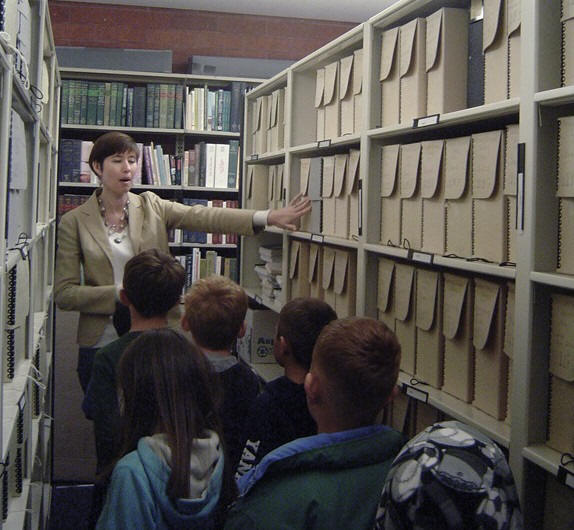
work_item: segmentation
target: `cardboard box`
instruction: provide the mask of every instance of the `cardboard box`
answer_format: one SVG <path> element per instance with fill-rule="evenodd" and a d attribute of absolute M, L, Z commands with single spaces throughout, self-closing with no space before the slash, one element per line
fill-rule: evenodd
<path fill-rule="evenodd" d="M 309 296 L 323 300 L 323 288 L 322 284 L 323 264 L 323 254 L 321 250 L 321 246 L 317 244 L 311 243 L 309 245 L 309 267 L 308 271 L 309 291 Z"/>
<path fill-rule="evenodd" d="M 269 169 L 266 165 L 252 164 L 247 165 L 247 177 L 245 199 L 245 206 L 249 209 L 264 210 L 269 207 L 268 190 Z"/>
<path fill-rule="evenodd" d="M 562 453 L 574 453 L 574 337 L 571 331 L 574 315 L 574 297 L 553 293 L 552 300 L 550 351 L 550 401 L 549 428 L 547 444 L 554 449 Z"/>
<path fill-rule="evenodd" d="M 470 182 L 471 137 L 461 137 L 445 140 L 444 168 L 446 217 L 446 237 L 445 244 L 447 253 L 469 258 L 472 254 L 472 196 Z"/>
<path fill-rule="evenodd" d="M 416 370 L 415 374 L 416 378 L 427 383 L 436 388 L 441 389 L 443 382 L 444 338 L 442 332 L 442 321 L 443 291 L 441 275 L 439 272 L 423 269 L 418 269 L 416 275 L 416 360 L 415 364 Z"/>
<path fill-rule="evenodd" d="M 473 309 L 474 305 L 472 283 L 469 278 L 448 273 L 443 273 L 444 282 L 443 287 L 444 291 L 443 300 L 443 333 L 445 338 L 444 357 L 444 377 L 442 390 L 467 403 L 472 401 L 474 389 L 474 353 L 472 340 L 473 320 Z"/>
<path fill-rule="evenodd" d="M 360 133 L 364 125 L 363 121 L 362 96 L 363 63 L 363 49 L 354 50 L 353 81 L 354 112 L 354 133 Z"/>
<path fill-rule="evenodd" d="M 505 160 L 504 183 L 505 209 L 507 216 L 506 227 L 507 225 L 507 252 L 506 261 L 512 262 L 516 262 L 516 206 L 517 184 L 517 155 L 519 139 L 519 127 L 517 123 L 506 127 L 505 142 Z"/>
<path fill-rule="evenodd" d="M 385 258 L 379 258 L 378 263 L 377 303 L 377 319 L 386 324 L 389 329 L 395 332 L 395 321 L 393 283 L 395 264 L 392 260 Z"/>
<path fill-rule="evenodd" d="M 400 239 L 402 244 L 408 248 L 420 250 L 422 247 L 422 198 L 420 192 L 420 164 L 422 148 L 421 143 L 416 143 L 401 145 L 400 168 L 401 224 L 401 234 Z"/>
<path fill-rule="evenodd" d="M 299 191 L 310 198 L 312 205 L 312 210 L 301 218 L 301 230 L 317 234 L 321 233 L 321 189 L 322 167 L 322 157 L 314 157 L 312 158 L 302 158 L 300 161 L 300 178 Z"/>
<path fill-rule="evenodd" d="M 325 235 L 335 235 L 335 199 L 334 190 L 335 168 L 335 156 L 325 156 L 323 160 L 322 193 L 321 192 L 322 202 L 322 233 Z"/>
<path fill-rule="evenodd" d="M 347 176 L 346 181 L 347 189 L 346 191 L 349 198 L 349 232 L 348 237 L 352 239 L 359 237 L 360 229 L 362 226 L 362 219 L 359 218 L 362 212 L 360 203 L 359 184 L 360 150 L 356 149 L 350 149 L 349 154 L 349 162 L 347 166 Z"/>
<path fill-rule="evenodd" d="M 328 246 L 323 246 L 323 261 L 322 278 L 323 300 L 327 303 L 334 309 L 336 310 L 336 296 L 334 288 L 335 251 L 335 249 Z"/>
<path fill-rule="evenodd" d="M 401 203 L 399 185 L 400 144 L 381 146 L 381 243 L 385 245 L 390 245 L 399 246 L 401 243 Z"/>
<path fill-rule="evenodd" d="M 264 310 L 248 309 L 245 320 L 246 326 L 246 332 L 243 338 L 238 339 L 237 343 L 238 353 L 241 358 L 249 363 L 276 363 L 273 353 L 273 348 L 278 318 L 278 314 L 270 310 Z"/>
<path fill-rule="evenodd" d="M 502 189 L 504 165 L 502 148 L 501 147 L 503 131 L 498 130 L 490 132 L 476 134 L 472 135 L 472 184 L 473 206 L 473 256 L 497 263 L 505 261 L 507 256 L 507 243 L 508 231 L 504 197 Z"/>
<path fill-rule="evenodd" d="M 353 80 L 354 54 L 349 56 L 343 57 L 340 61 L 339 91 L 341 124 L 340 125 L 340 136 L 354 134 L 354 119 L 355 111 L 354 107 L 355 101 L 353 89 Z"/>
<path fill-rule="evenodd" d="M 484 0 L 484 16 L 483 45 L 485 72 L 484 76 L 485 104 L 507 99 L 508 67 L 508 35 L 506 9 L 506 0 Z"/>
<path fill-rule="evenodd" d="M 325 84 L 324 95 L 325 117 L 325 139 L 333 139 L 340 136 L 340 117 L 339 86 L 338 80 L 339 76 L 339 62 L 337 61 L 326 65 L 325 70 Z"/>
<path fill-rule="evenodd" d="M 319 68 L 316 72 L 316 87 L 314 104 L 316 111 L 316 137 L 317 141 L 321 141 L 325 139 L 325 109 L 324 105 L 325 85 L 325 68 Z"/>
<path fill-rule="evenodd" d="M 416 18 L 400 27 L 400 49 L 400 123 L 409 123 L 415 118 L 426 115 L 427 87 L 426 62 L 426 18 Z"/>
<path fill-rule="evenodd" d="M 309 266 L 309 247 L 308 243 L 303 242 L 296 240 L 292 240 L 290 247 L 289 274 L 291 298 L 305 297 L 309 297 L 309 280 L 308 276 Z"/>
<path fill-rule="evenodd" d="M 394 295 L 396 320 L 395 323 L 395 332 L 401 346 L 401 360 L 400 369 L 412 376 L 415 372 L 416 346 L 415 299 L 415 268 L 411 266 L 400 263 L 395 263 L 395 291 Z"/>
<path fill-rule="evenodd" d="M 515 98 L 520 96 L 521 62 L 521 0 L 506 0 L 507 8 L 508 46 L 508 98 Z"/>
<path fill-rule="evenodd" d="M 335 201 L 335 226 L 334 235 L 341 238 L 349 238 L 349 233 L 350 200 L 347 191 L 346 180 L 348 169 L 349 154 L 344 153 L 335 155 L 334 191 Z"/>
<path fill-rule="evenodd" d="M 574 239 L 574 157 L 570 146 L 574 135 L 574 116 L 558 118 L 558 135 L 557 139 L 558 153 L 558 184 L 556 194 L 558 198 L 559 209 L 558 214 L 558 258 L 557 271 L 568 274 L 574 274 L 574 247 L 571 243 Z"/>
<path fill-rule="evenodd" d="M 569 0 L 562 0 L 562 55 L 561 68 L 562 86 L 567 86 L 574 85 L 574 4 Z"/>
<path fill-rule="evenodd" d="M 382 100 L 381 105 L 381 126 L 383 127 L 398 124 L 400 119 L 400 88 L 399 65 L 400 56 L 399 53 L 399 27 L 383 31 L 381 39 L 381 60 L 380 71 L 381 93 Z"/>
<path fill-rule="evenodd" d="M 502 420 L 506 417 L 507 407 L 508 358 L 504 353 L 503 348 L 505 317 L 504 313 L 505 305 L 505 298 L 504 285 L 480 279 L 475 279 L 473 342 L 475 349 L 475 392 L 473 405 L 498 420 Z"/>
<path fill-rule="evenodd" d="M 356 279 L 357 274 L 356 255 L 353 251 L 337 249 L 335 251 L 334 276 L 335 308 L 338 318 L 345 318 L 356 314 Z"/>
<path fill-rule="evenodd" d="M 442 8 L 426 18 L 426 61 L 427 83 L 427 115 L 441 114 L 466 108 L 467 89 L 468 41 L 469 14 L 467 9 Z"/>
<path fill-rule="evenodd" d="M 508 359 L 508 381 L 507 404 L 507 411 L 505 421 L 507 424 L 511 424 L 511 401 L 513 384 L 512 386 L 512 376 L 514 349 L 515 315 L 515 284 L 512 282 L 508 282 L 506 292 L 505 324 L 504 337 L 504 352 Z"/>
<path fill-rule="evenodd" d="M 422 250 L 426 252 L 443 255 L 445 251 L 445 210 L 443 166 L 444 140 L 422 141 L 421 179 L 422 215 Z"/>

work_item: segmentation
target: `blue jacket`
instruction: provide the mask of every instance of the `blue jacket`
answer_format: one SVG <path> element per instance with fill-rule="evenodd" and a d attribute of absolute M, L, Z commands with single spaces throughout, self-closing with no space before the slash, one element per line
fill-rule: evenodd
<path fill-rule="evenodd" d="M 229 513 L 225 525 L 226 529 L 298 529 L 353 530 L 370 529 L 374 523 L 381 490 L 390 465 L 405 441 L 401 434 L 385 426 L 377 425 L 329 434 L 320 434 L 295 440 L 276 449 L 265 456 L 258 465 L 238 480 L 240 497 Z"/>
<path fill-rule="evenodd" d="M 177 499 L 174 504 L 167 496 L 166 489 L 171 470 L 167 464 L 152 449 L 144 437 L 138 443 L 137 449 L 126 455 L 119 461 L 113 471 L 105 505 L 97 524 L 97 529 L 165 529 L 169 528 L 208 529 L 214 527 L 214 516 L 218 504 L 222 483 L 224 461 L 222 452 L 212 470 L 208 485 L 202 496 L 194 499 Z"/>

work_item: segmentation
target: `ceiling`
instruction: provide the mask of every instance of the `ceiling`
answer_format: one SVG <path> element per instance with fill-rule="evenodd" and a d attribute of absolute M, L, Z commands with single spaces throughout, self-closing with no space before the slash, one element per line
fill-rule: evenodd
<path fill-rule="evenodd" d="M 209 11 L 298 18 L 351 22 L 362 22 L 399 0 L 362 0 L 358 1 L 346 0 L 209 0 L 80 0 L 89 3 L 101 3 L 182 9 L 204 10 Z M 62 0 L 66 1 L 79 1 L 77 0 Z"/>

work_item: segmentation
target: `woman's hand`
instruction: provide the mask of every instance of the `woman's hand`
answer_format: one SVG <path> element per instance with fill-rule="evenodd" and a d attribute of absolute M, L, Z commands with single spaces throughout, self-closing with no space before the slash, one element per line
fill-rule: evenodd
<path fill-rule="evenodd" d="M 297 230 L 299 226 L 299 221 L 302 216 L 311 211 L 311 202 L 309 198 L 300 193 L 299 192 L 289 203 L 286 207 L 269 211 L 267 222 L 269 226 L 275 226 L 279 228 L 290 230 Z"/>

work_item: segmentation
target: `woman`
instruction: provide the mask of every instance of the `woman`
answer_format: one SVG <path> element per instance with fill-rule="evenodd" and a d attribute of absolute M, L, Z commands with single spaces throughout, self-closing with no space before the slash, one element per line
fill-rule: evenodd
<path fill-rule="evenodd" d="M 235 484 L 225 462 L 215 394 L 219 388 L 206 360 L 186 338 L 171 329 L 164 328 L 144 332 L 126 348 L 118 366 L 118 382 L 122 412 L 122 452 L 112 474 L 105 505 L 97 525 L 98 529 L 131 528 L 219 528 L 225 515 L 225 509 L 235 496 Z"/>
<path fill-rule="evenodd" d="M 118 337 L 111 318 L 115 310 L 125 263 L 134 255 L 148 248 L 157 248 L 169 252 L 168 231 L 173 228 L 209 232 L 251 234 L 259 227 L 270 225 L 293 230 L 298 219 L 311 209 L 309 200 L 298 194 L 287 207 L 275 210 L 260 211 L 189 206 L 162 199 L 152 192 L 145 192 L 140 195 L 130 193 L 140 153 L 136 144 L 130 136 L 119 132 L 109 132 L 96 139 L 88 162 L 100 180 L 101 187 L 91 195 L 87 202 L 62 216 L 59 227 L 55 285 L 55 302 L 61 310 L 80 311 L 77 339 L 79 344 L 78 374 L 84 393 L 88 385 L 95 351 Z M 172 310 L 171 320 L 175 322 L 178 318 L 177 310 Z"/>

